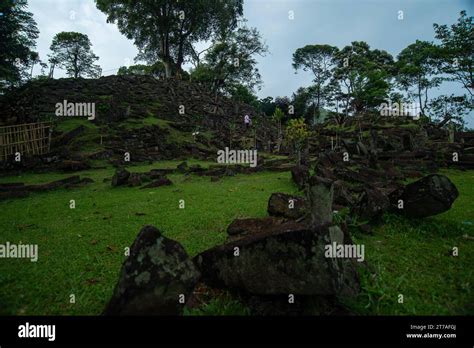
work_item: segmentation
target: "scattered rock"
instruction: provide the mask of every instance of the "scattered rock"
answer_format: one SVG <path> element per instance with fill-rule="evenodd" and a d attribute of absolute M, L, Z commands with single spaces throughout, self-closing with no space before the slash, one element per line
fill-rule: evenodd
<path fill-rule="evenodd" d="M 76 175 L 74 175 L 66 178 L 43 184 L 31 185 L 27 186 L 28 191 L 46 191 L 55 189 L 69 185 L 79 184 L 81 181 L 80 176 Z"/>
<path fill-rule="evenodd" d="M 301 190 L 306 186 L 309 181 L 310 175 L 309 168 L 303 165 L 299 165 L 292 168 L 291 173 L 293 181 L 294 181 L 300 190 Z"/>
<path fill-rule="evenodd" d="M 366 188 L 360 197 L 358 202 L 354 208 L 353 206 L 353 211 L 361 218 L 365 220 L 370 220 L 380 218 L 384 212 L 388 211 L 390 207 L 390 201 L 388 197 L 378 189 L 372 189 Z"/>
<path fill-rule="evenodd" d="M 128 180 L 130 176 L 130 172 L 123 168 L 118 168 L 112 178 L 112 187 L 121 186 L 128 184 Z"/>
<path fill-rule="evenodd" d="M 84 125 L 82 125 L 68 132 L 63 135 L 58 139 L 54 141 L 53 140 L 53 145 L 56 146 L 62 146 L 66 145 L 76 137 L 82 134 L 86 129 Z"/>
<path fill-rule="evenodd" d="M 187 172 L 188 169 L 188 165 L 186 161 L 185 161 L 181 163 L 177 166 L 177 168 L 180 173 L 184 173 Z"/>
<path fill-rule="evenodd" d="M 113 295 L 104 312 L 105 315 L 178 315 L 182 313 L 183 305 L 179 300 L 181 295 L 188 299 L 199 278 L 199 273 L 182 246 L 177 242 L 162 236 L 159 230 L 152 226 L 148 225 L 142 228 L 130 249 L 130 255 L 122 266 L 118 282 L 114 290 Z"/>
<path fill-rule="evenodd" d="M 147 185 L 141 187 L 141 189 L 152 188 L 169 185 L 173 184 L 172 183 L 169 179 L 165 177 L 162 177 L 158 179 L 153 181 Z"/>
<path fill-rule="evenodd" d="M 127 183 L 128 181 L 128 186 L 134 187 L 139 186 L 143 183 L 142 182 L 141 175 L 137 173 L 131 173 L 129 177 Z"/>
<path fill-rule="evenodd" d="M 302 217 L 306 214 L 306 200 L 304 197 L 286 194 L 284 193 L 273 193 L 270 198 L 268 202 L 268 206 L 267 210 L 270 216 L 283 217 L 291 219 L 298 219 Z"/>
<path fill-rule="evenodd" d="M 67 172 L 72 172 L 86 170 L 91 168 L 88 164 L 82 161 L 64 160 L 58 164 L 57 168 L 60 170 Z"/>

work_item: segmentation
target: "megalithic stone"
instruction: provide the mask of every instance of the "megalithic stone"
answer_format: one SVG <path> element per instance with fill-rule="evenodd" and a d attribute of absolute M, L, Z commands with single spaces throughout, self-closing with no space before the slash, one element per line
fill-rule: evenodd
<path fill-rule="evenodd" d="M 329 179 L 313 175 L 309 181 L 308 199 L 310 203 L 310 207 L 311 225 L 314 227 L 326 225 L 332 223 L 332 208 L 334 189 L 333 181 Z"/>

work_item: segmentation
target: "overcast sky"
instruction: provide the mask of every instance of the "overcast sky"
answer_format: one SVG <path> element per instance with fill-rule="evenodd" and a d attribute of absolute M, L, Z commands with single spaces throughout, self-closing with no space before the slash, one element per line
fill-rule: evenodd
<path fill-rule="evenodd" d="M 341 48 L 353 41 L 366 41 L 371 47 L 386 50 L 395 57 L 401 50 L 417 40 L 434 41 L 433 23 L 444 24 L 455 24 L 461 10 L 466 10 L 471 17 L 474 12 L 474 0 L 244 0 L 244 15 L 248 20 L 248 25 L 257 27 L 269 48 L 269 53 L 264 57 L 258 58 L 260 71 L 264 84 L 261 90 L 257 93 L 259 97 L 290 95 L 300 87 L 310 85 L 312 78 L 309 72 L 299 71 L 296 75 L 291 66 L 293 52 L 298 48 L 310 44 L 329 44 Z M 114 74 L 120 66 L 132 64 L 137 51 L 132 42 L 120 33 L 115 25 L 106 23 L 106 16 L 96 8 L 94 0 L 29 0 L 29 9 L 34 15 L 40 31 L 38 46 L 41 59 L 46 61 L 53 35 L 61 31 L 75 31 L 87 34 L 93 45 L 93 50 L 100 58 L 99 63 L 103 70 L 104 75 Z M 454 86 L 445 86 L 439 91 L 433 91 L 432 96 L 441 93 L 463 93 L 461 88 Z M 55 77 L 65 76 L 63 72 L 58 71 Z M 469 123 L 474 125 L 474 119 L 471 113 Z M 399 19 L 400 11 L 403 11 L 403 19 Z"/>

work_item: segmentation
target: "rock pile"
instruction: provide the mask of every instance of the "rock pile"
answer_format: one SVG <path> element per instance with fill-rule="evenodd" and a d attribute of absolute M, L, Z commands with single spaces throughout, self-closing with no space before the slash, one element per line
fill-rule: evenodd
<path fill-rule="evenodd" d="M 359 278 L 355 259 L 350 257 L 328 257 L 327 250 L 328 245 L 348 245 L 353 244 L 349 234 L 332 223 L 332 184 L 328 180 L 316 177 L 310 179 L 310 218 L 302 223 L 280 217 L 274 217 L 239 219 L 230 224 L 227 230 L 229 237 L 226 243 L 203 252 L 192 258 L 197 271 L 189 265 L 189 261 L 178 243 L 169 240 L 155 241 L 164 238 L 152 226 L 145 227 L 135 241 L 130 256 L 124 265 L 112 299 L 105 312 L 107 314 L 145 314 L 176 313 L 176 298 L 179 293 L 188 294 L 192 285 L 198 281 L 196 274 L 200 273 L 199 280 L 208 286 L 225 289 L 251 297 L 251 307 L 261 310 L 269 300 L 274 298 L 285 299 L 287 306 L 278 306 L 289 312 L 301 310 L 297 305 L 292 306 L 291 298 L 300 304 L 310 298 L 340 298 L 357 296 L 359 289 Z M 172 291 L 164 292 L 165 283 Z"/>
<path fill-rule="evenodd" d="M 141 188 L 143 189 L 146 188 L 153 188 L 161 186 L 171 185 L 172 183 L 166 176 L 166 174 L 172 173 L 174 170 L 162 169 L 153 169 L 148 172 L 144 173 L 131 173 L 123 168 L 117 168 L 115 173 L 112 178 L 111 183 L 112 187 L 123 186 L 132 186 L 130 187 L 140 186 L 144 183 L 149 183 Z"/>
<path fill-rule="evenodd" d="M 77 175 L 54 181 L 48 183 L 31 185 L 26 185 L 23 183 L 12 183 L 0 184 L 0 200 L 28 197 L 31 192 L 40 192 L 53 190 L 63 188 L 72 188 L 81 187 L 93 182 L 95 182 L 89 178 L 81 178 Z"/>

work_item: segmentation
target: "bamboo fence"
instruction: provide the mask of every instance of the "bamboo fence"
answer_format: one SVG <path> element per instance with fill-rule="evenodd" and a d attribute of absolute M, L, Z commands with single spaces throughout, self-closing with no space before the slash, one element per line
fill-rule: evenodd
<path fill-rule="evenodd" d="M 8 159 L 9 156 L 14 156 L 18 151 L 22 156 L 27 155 L 40 155 L 48 153 L 50 150 L 52 124 L 48 122 L 43 122 L 41 123 L 32 123 L 9 126 L 0 127 L 0 161 L 4 161 Z"/>

